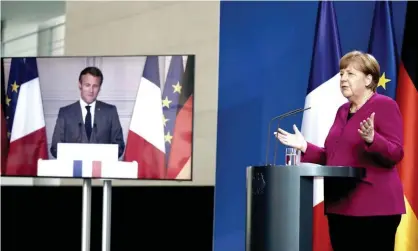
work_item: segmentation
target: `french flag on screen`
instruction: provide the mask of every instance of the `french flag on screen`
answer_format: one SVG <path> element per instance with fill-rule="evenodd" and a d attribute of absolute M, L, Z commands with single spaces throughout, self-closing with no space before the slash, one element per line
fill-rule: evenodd
<path fill-rule="evenodd" d="M 38 159 L 48 159 L 46 129 L 41 95 L 40 82 L 38 74 L 37 61 L 34 56 L 29 58 L 12 58 L 5 101 L 6 107 L 6 120 L 9 145 L 7 161 L 5 172 L 7 175 L 24 176 L 35 176 L 37 172 L 37 163 Z"/>
<path fill-rule="evenodd" d="M 76 178 L 82 178 L 83 176 L 83 161 L 81 160 L 74 160 L 73 163 L 72 167 L 73 171 L 73 177 Z M 92 161 L 91 164 L 92 166 L 91 171 L 91 177 L 94 178 L 101 178 L 102 176 L 102 162 L 100 161 Z"/>
<path fill-rule="evenodd" d="M 342 56 L 336 17 L 332 1 L 320 1 L 317 17 L 316 30 L 309 82 L 305 103 L 305 107 L 313 107 L 303 114 L 302 126 L 301 130 L 306 140 L 318 146 L 323 147 L 326 138 L 335 118 L 338 108 L 348 100 L 340 93 L 340 88 L 339 61 Z M 314 231 L 314 251 L 330 251 L 332 250 L 328 233 L 328 228 L 326 218 L 324 214 L 324 193 L 323 178 L 315 178 L 314 183 Z"/>
<path fill-rule="evenodd" d="M 164 179 L 165 175 L 165 142 L 163 118 L 163 104 L 160 79 L 159 62 L 158 56 L 147 56 L 137 94 L 127 138 L 124 160 L 129 162 L 136 161 L 139 167 L 138 174 L 138 178 Z"/>

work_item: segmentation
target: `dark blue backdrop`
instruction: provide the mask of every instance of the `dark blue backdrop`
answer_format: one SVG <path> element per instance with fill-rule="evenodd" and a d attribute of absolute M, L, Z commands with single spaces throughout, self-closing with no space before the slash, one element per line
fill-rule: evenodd
<path fill-rule="evenodd" d="M 245 170 L 246 166 L 264 163 L 267 127 L 269 118 L 292 109 L 303 107 L 308 81 L 318 3 L 314 2 L 241 2 L 230 1 L 221 3 L 220 26 L 219 87 L 216 182 L 215 198 L 214 251 L 245 251 Z M 367 50 L 374 6 L 374 2 L 335 2 L 343 54 L 354 49 Z M 393 6 L 394 25 L 398 48 L 401 44 L 405 12 L 405 2 L 395 2 Z M 294 122 L 300 129 L 302 115 L 281 122 L 283 127 L 289 130 Z M 282 165 L 284 148 L 279 146 L 278 160 Z"/>

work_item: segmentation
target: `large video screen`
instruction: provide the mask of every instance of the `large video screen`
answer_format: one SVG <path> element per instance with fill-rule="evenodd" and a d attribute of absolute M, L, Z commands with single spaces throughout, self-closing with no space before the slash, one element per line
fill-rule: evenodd
<path fill-rule="evenodd" d="M 192 180 L 193 114 L 195 55 L 152 56 L 99 56 L 2 58 L 2 114 L 1 118 L 2 132 L 2 155 L 1 176 L 6 177 L 32 177 L 124 179 L 173 180 Z"/>

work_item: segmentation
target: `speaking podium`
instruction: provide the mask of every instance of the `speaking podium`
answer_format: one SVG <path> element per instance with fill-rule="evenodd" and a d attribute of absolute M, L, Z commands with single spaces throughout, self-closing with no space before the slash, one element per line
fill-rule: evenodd
<path fill-rule="evenodd" d="M 111 179 L 137 179 L 138 170 L 138 166 L 137 162 L 126 162 L 118 160 L 118 145 L 112 144 L 90 144 L 68 143 L 59 143 L 57 147 L 57 159 L 47 160 L 38 159 L 38 170 L 37 177 L 60 178 L 74 178 L 83 179 L 82 194 L 83 192 L 82 205 L 82 251 L 90 251 L 91 196 L 92 186 L 92 179 L 103 179 L 103 197 L 102 236 L 102 251 L 110 251 L 111 215 Z"/>
<path fill-rule="evenodd" d="M 313 182 L 315 177 L 327 177 L 359 179 L 365 177 L 365 169 L 361 168 L 332 166 L 324 166 L 307 163 L 301 163 L 300 165 L 288 166 L 273 165 L 261 166 L 251 166 L 247 168 L 247 195 L 246 238 L 246 251 L 311 251 L 313 246 Z"/>

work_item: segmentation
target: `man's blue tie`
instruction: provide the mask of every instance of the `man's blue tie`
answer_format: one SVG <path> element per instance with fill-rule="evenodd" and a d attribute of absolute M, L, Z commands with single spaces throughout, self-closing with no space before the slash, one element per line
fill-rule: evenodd
<path fill-rule="evenodd" d="M 90 140 L 91 135 L 92 131 L 92 121 L 91 114 L 90 110 L 91 106 L 86 106 L 87 112 L 87 114 L 85 118 L 85 128 L 88 140 Z"/>

